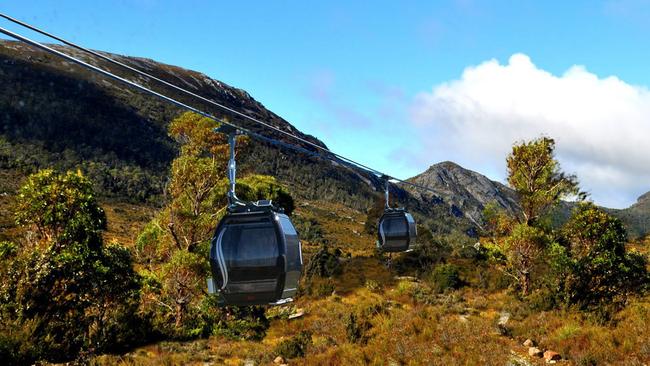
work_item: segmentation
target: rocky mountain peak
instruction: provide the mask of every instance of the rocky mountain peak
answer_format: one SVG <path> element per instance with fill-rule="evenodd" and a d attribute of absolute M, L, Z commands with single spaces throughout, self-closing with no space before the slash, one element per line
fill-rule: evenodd
<path fill-rule="evenodd" d="M 444 161 L 431 166 L 424 172 L 410 179 L 413 182 L 427 187 L 435 191 L 444 201 L 450 205 L 455 212 L 461 212 L 465 216 L 477 222 L 481 222 L 481 214 L 486 205 L 494 202 L 508 212 L 514 213 L 519 211 L 514 191 L 499 182 L 493 181 L 485 176 L 471 170 L 466 169 L 451 161 Z M 425 195 L 432 193 L 421 192 L 420 194 Z"/>

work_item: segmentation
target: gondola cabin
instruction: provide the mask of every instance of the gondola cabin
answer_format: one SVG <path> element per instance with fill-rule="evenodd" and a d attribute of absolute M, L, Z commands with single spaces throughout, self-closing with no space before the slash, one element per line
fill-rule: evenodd
<path fill-rule="evenodd" d="M 384 252 L 404 252 L 410 249 L 415 243 L 417 234 L 415 221 L 410 213 L 403 209 L 387 208 L 379 221 L 378 228 L 378 247 Z"/>
<path fill-rule="evenodd" d="M 211 290 L 218 293 L 224 305 L 248 305 L 279 304 L 291 301 L 296 293 L 302 267 L 301 245 L 297 233 L 288 216 L 274 208 L 269 201 L 259 201 L 247 205 L 238 210 L 231 211 L 221 220 L 215 231 L 210 250 L 210 259 L 212 278 Z"/>

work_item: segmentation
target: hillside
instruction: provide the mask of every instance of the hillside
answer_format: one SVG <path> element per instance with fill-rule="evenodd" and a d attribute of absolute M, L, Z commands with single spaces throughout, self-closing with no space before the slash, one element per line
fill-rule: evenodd
<path fill-rule="evenodd" d="M 240 174 L 258 173 L 275 175 L 292 192 L 297 206 L 291 217 L 301 237 L 306 267 L 295 303 L 261 310 L 268 323 L 260 340 L 224 333 L 212 332 L 191 337 L 154 339 L 114 353 L 85 355 L 93 365 L 271 365 L 285 363 L 292 365 L 346 365 L 353 364 L 396 365 L 418 364 L 465 365 L 542 365 L 547 363 L 523 343 L 530 338 L 542 350 L 557 351 L 562 364 L 645 364 L 650 359 L 649 336 L 650 298 L 646 295 L 629 298 L 628 307 L 615 314 L 615 321 L 600 324 L 578 309 L 560 309 L 544 287 L 525 298 L 518 295 L 512 279 L 488 259 L 480 243 L 461 234 L 475 234 L 484 207 L 492 201 L 514 214 L 518 209 L 512 189 L 451 162 L 438 163 L 410 180 L 435 190 L 435 194 L 391 185 L 391 194 L 433 232 L 419 230 L 417 251 L 383 256 L 374 249 L 375 235 L 366 231 L 367 212 L 381 197 L 382 181 L 342 165 L 315 159 L 254 141 L 240 156 Z M 149 294 L 167 285 L 149 265 L 146 251 L 133 242 L 165 203 L 164 190 L 171 162 L 178 154 L 178 144 L 167 135 L 167 125 L 181 110 L 150 97 L 136 93 L 65 62 L 13 42 L 0 42 L 0 241 L 17 237 L 12 208 L 15 193 L 26 175 L 40 168 L 81 169 L 94 181 L 109 222 L 104 241 L 125 244 L 134 254 Z M 325 146 L 318 139 L 304 134 L 251 97 L 248 93 L 195 72 L 146 59 L 109 55 L 154 74 Z M 645 194 L 634 206 L 616 213 L 643 226 L 650 210 L 650 194 Z M 307 274 L 316 253 L 331 249 L 335 254 L 325 263 L 338 269 L 322 275 Z M 255 126 L 206 105 L 200 107 L 258 131 Z M 141 79 L 137 80 L 188 103 L 192 100 Z M 13 346 L 5 336 L 10 332 L 0 332 L 0 348 Z M 30 343 L 29 330 L 16 333 L 26 345 Z M 246 329 L 246 320 L 233 317 L 231 323 Z M 277 363 L 275 358 L 286 353 L 293 354 Z M 182 271 L 171 267 L 170 276 Z M 647 249 L 648 243 L 635 244 Z M 157 303 L 156 310 L 167 304 Z"/>
<path fill-rule="evenodd" d="M 77 66 L 17 42 L 0 41 L 0 130 L 0 168 L 4 173 L 0 183 L 0 190 L 10 197 L 19 183 L 15 181 L 40 168 L 53 167 L 60 170 L 81 169 L 97 184 L 96 190 L 107 199 L 114 201 L 160 205 L 170 163 L 177 153 L 177 143 L 167 136 L 166 126 L 180 111 L 177 107 L 126 88 Z M 257 173 L 274 175 L 299 197 L 341 203 L 349 207 L 364 211 L 380 196 L 377 190 L 382 184 L 374 176 L 367 176 L 348 167 L 282 150 L 256 141 L 239 160 L 240 174 Z M 263 120 L 279 128 L 324 146 L 317 138 L 303 134 L 288 122 L 267 109 L 247 93 L 198 72 L 163 64 L 147 59 L 107 54 L 133 67 L 142 69 L 162 79 L 188 88 L 194 92 Z M 423 200 L 415 197 L 409 192 L 396 188 L 395 194 L 401 204 L 410 209 L 436 232 L 466 231 L 475 226 L 469 220 L 452 215 L 450 206 L 434 198 Z M 259 126 L 204 103 L 199 103 L 169 88 L 159 86 L 142 78 L 136 78 L 109 64 L 89 60 L 82 54 L 67 47 L 55 46 L 60 50 L 72 54 L 124 77 L 130 78 L 165 94 L 259 132 Z M 10 229 L 11 218 L 0 217 L 4 230 Z M 285 139 L 264 129 L 264 134 L 281 139 Z"/>
<path fill-rule="evenodd" d="M 650 192 L 647 192 L 639 197 L 636 203 L 625 209 L 618 210 L 614 209 L 610 209 L 610 212 L 621 219 L 625 224 L 631 237 L 636 238 L 642 237 L 650 233 Z"/>
<path fill-rule="evenodd" d="M 40 168 L 53 167 L 60 170 L 81 169 L 96 182 L 98 191 L 108 199 L 125 202 L 159 205 L 170 162 L 177 155 L 177 144 L 167 135 L 166 125 L 182 111 L 173 105 L 131 90 L 70 63 L 17 42 L 0 41 L 0 139 L 0 192 L 10 196 L 21 177 Z M 452 162 L 442 162 L 434 165 L 410 180 L 435 190 L 436 194 L 407 187 L 396 187 L 394 193 L 402 205 L 413 211 L 418 218 L 435 232 L 446 233 L 451 231 L 472 232 L 480 225 L 482 209 L 490 202 L 495 202 L 509 213 L 518 211 L 514 193 L 507 187 L 480 174 L 463 168 Z M 251 145 L 249 153 L 241 156 L 240 167 L 243 174 L 254 172 L 275 175 L 300 197 L 340 203 L 365 212 L 378 197 L 382 184 L 373 176 L 369 176 L 344 166 L 281 150 L 274 146 L 257 142 Z M 197 72 L 143 58 L 106 54 L 122 62 L 274 125 L 281 129 L 323 146 L 317 138 L 304 134 L 288 122 L 266 108 L 246 92 Z M 286 141 L 285 137 L 209 105 L 189 98 L 174 90 L 126 73 L 113 65 L 88 59 L 85 54 L 64 46 L 54 46 L 59 49 L 185 102 L 267 135 Z M 609 211 L 625 222 L 632 237 L 640 237 L 650 232 L 650 206 L 647 194 L 639 198 L 639 202 L 627 209 Z M 0 231 L 11 226 L 10 219 L 0 216 Z M 567 209 L 562 209 L 559 216 L 567 216 Z"/>

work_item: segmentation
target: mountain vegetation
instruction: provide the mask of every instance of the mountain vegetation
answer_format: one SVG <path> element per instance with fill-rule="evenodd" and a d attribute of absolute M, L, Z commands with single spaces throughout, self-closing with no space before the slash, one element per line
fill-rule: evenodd
<path fill-rule="evenodd" d="M 418 220 L 417 245 L 412 252 L 390 255 L 376 251 L 376 221 L 383 209 L 383 181 L 363 172 L 242 137 L 238 141 L 238 196 L 244 200 L 271 199 L 285 208 L 301 237 L 305 265 L 296 302 L 278 307 L 220 307 L 216 296 L 206 294 L 207 254 L 213 229 L 225 211 L 227 148 L 225 136 L 213 132 L 218 123 L 162 103 L 19 44 L 0 42 L 0 253 L 0 364 L 25 364 L 72 361 L 81 364 L 105 365 L 232 364 L 446 364 L 522 365 L 546 363 L 540 355 L 578 365 L 615 364 L 641 365 L 650 361 L 650 300 L 647 256 L 650 251 L 650 237 L 646 237 L 647 194 L 627 210 L 606 210 L 589 203 L 581 193 L 578 178 L 564 173 L 554 155 L 555 142 L 548 137 L 516 143 L 504 162 L 508 170 L 508 187 L 450 162 L 439 163 L 411 180 L 434 189 L 436 195 L 390 185 L 391 204 L 406 206 Z M 303 134 L 243 92 L 198 73 L 144 59 L 112 56 L 322 145 L 317 139 Z M 200 106 L 215 114 L 256 130 L 252 124 L 208 106 Z M 181 100 L 190 101 L 172 90 L 139 80 Z M 582 199 L 570 204 L 562 200 L 570 197 Z"/>

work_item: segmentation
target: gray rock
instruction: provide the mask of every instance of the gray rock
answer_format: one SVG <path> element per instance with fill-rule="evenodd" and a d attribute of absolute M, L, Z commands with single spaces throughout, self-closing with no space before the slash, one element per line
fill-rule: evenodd
<path fill-rule="evenodd" d="M 541 357 L 543 356 L 543 351 L 536 347 L 530 347 L 528 350 L 528 352 L 529 356 L 542 358 Z"/>

